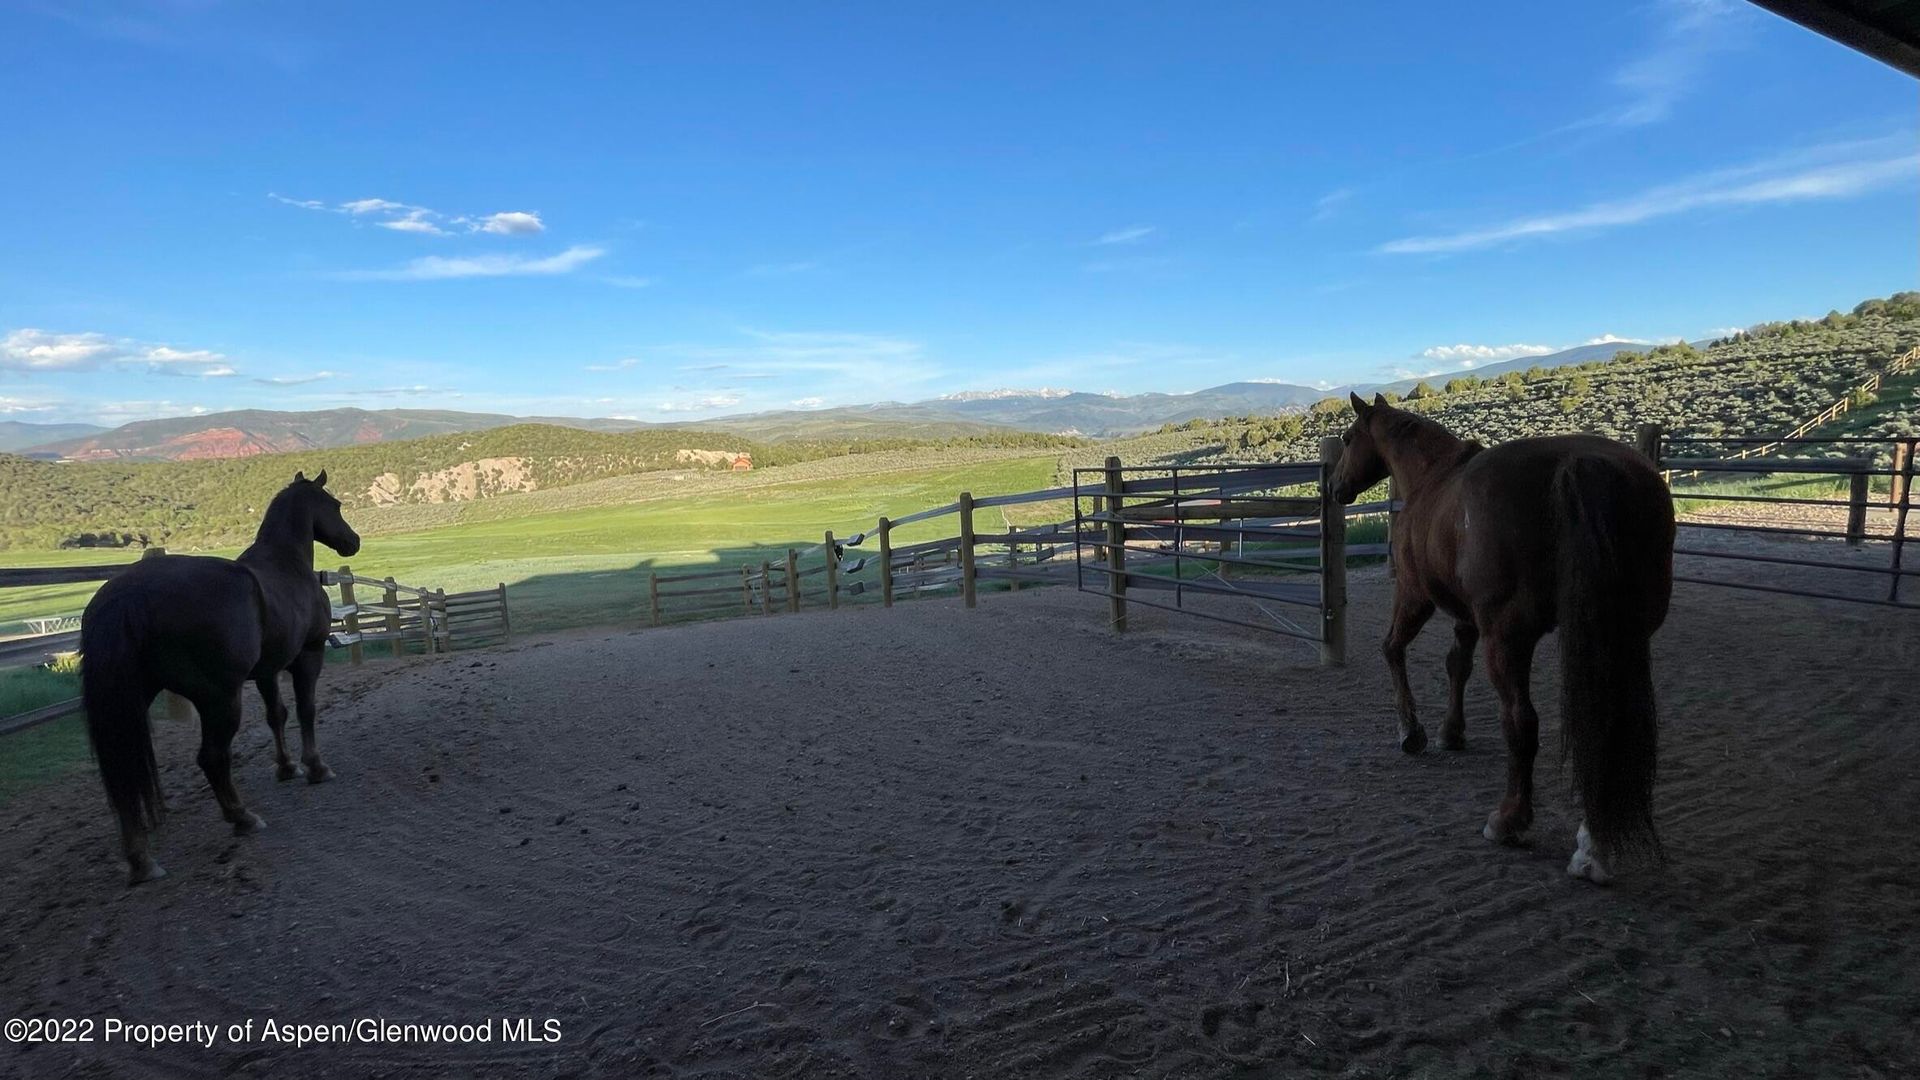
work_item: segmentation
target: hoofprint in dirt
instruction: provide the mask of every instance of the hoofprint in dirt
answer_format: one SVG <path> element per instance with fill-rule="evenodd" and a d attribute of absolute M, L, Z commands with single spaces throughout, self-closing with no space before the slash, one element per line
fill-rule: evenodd
<path fill-rule="evenodd" d="M 1920 1068 L 1920 864 L 1912 834 L 1920 777 L 1913 685 L 1920 616 L 1683 585 L 1656 649 L 1665 742 L 1656 806 L 1671 859 L 1600 889 L 1564 874 L 1576 820 L 1548 752 L 1531 848 L 1494 847 L 1478 835 L 1504 784 L 1505 755 L 1489 691 L 1475 675 L 1466 753 L 1400 754 L 1378 640 L 1390 587 L 1373 569 L 1354 575 L 1352 666 L 1321 671 L 1308 645 L 1141 608 L 1124 637 L 1106 630 L 1104 601 L 1062 590 L 986 595 L 972 613 L 951 600 L 633 632 L 578 633 L 480 653 L 327 672 L 322 735 L 340 778 L 330 785 L 274 784 L 265 728 L 254 718 L 239 740 L 240 776 L 269 830 L 234 840 L 208 820 L 189 727 L 163 725 L 158 744 L 177 821 L 155 837 L 172 877 L 128 891 L 96 780 L 79 774 L 0 812 L 0 1013 L 153 1022 L 493 1022 L 494 1043 L 465 1045 L 0 1046 L 0 1074 L 30 1076 L 595 1076 L 780 1077 L 1681 1075 L 1898 1077 Z M 1443 703 L 1445 626 L 1416 642 L 1412 667 L 1429 716 Z M 558 1020 L 558 1043 L 502 1044 L 501 1016 Z M 1557 656 L 1550 639 L 1537 664 L 1539 700 L 1555 700 Z"/>

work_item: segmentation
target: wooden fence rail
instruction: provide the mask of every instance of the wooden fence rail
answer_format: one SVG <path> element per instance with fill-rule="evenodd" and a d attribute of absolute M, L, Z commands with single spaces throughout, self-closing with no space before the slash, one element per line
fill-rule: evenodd
<path fill-rule="evenodd" d="M 366 643 L 385 643 L 389 655 L 399 656 L 417 645 L 422 652 L 433 653 L 507 641 L 511 628 L 505 587 L 454 594 L 357 575 L 346 566 L 316 573 L 322 586 L 339 588 L 339 602 L 331 604 L 333 623 L 327 646 L 346 650 L 351 663 L 361 664 Z M 0 670 L 44 665 L 79 651 L 80 630 L 61 627 L 50 632 L 0 640 Z M 89 566 L 0 569 L 0 588 L 26 587 L 106 581 L 132 567 L 132 562 Z M 80 711 L 81 703 L 77 697 L 0 719 L 0 736 Z M 183 714 L 191 707 L 167 692 L 160 702 L 171 714 Z M 166 555 L 164 547 L 143 550 L 142 558 Z M 69 620 L 43 619 L 36 621 L 56 626 Z"/>

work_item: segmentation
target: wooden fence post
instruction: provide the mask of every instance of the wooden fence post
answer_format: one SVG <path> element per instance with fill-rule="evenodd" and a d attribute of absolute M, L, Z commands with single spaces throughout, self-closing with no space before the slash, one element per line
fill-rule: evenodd
<path fill-rule="evenodd" d="M 166 717 L 172 721 L 190 721 L 196 713 L 190 701 L 171 691 L 163 691 L 160 696 Z M 142 551 L 141 559 L 156 558 L 167 555 L 167 549 L 163 547 L 148 547 Z"/>
<path fill-rule="evenodd" d="M 761 580 L 760 584 L 763 615 L 770 617 L 773 613 L 770 580 L 771 562 L 764 559 L 761 568 Z"/>
<path fill-rule="evenodd" d="M 501 635 L 503 643 L 510 641 L 511 633 L 507 593 L 505 583 L 501 581 L 498 585 L 498 590 L 501 618 Z"/>
<path fill-rule="evenodd" d="M 338 573 L 342 576 L 339 585 L 342 606 L 350 610 L 344 618 L 347 633 L 354 638 L 348 648 L 350 664 L 357 665 L 363 663 L 363 648 L 359 640 L 360 624 L 354 587 L 350 566 L 342 564 Z"/>
<path fill-rule="evenodd" d="M 1896 441 L 1893 447 L 1891 464 L 1890 507 L 1897 509 L 1908 502 L 1912 472 L 1914 443 L 1907 441 Z"/>
<path fill-rule="evenodd" d="M 748 566 L 744 564 L 740 567 L 743 602 L 743 615 L 751 616 L 753 609 L 752 601 L 753 599 L 750 570 Z"/>
<path fill-rule="evenodd" d="M 1110 520 L 1106 523 L 1110 603 L 1110 622 L 1114 630 L 1124 632 L 1127 628 L 1127 617 L 1125 559 L 1125 527 L 1121 517 L 1124 489 L 1124 481 L 1118 456 L 1109 456 L 1106 460 L 1106 488 L 1105 511 Z"/>
<path fill-rule="evenodd" d="M 1846 542 L 1852 546 L 1859 546 L 1865 538 L 1869 480 L 1869 473 L 1865 471 L 1851 473 L 1848 512 L 1846 524 Z"/>
<path fill-rule="evenodd" d="M 830 530 L 825 531 L 826 578 L 830 610 L 837 610 L 838 602 L 838 569 L 839 557 L 835 548 L 834 533 Z"/>
<path fill-rule="evenodd" d="M 401 631 L 399 609 L 399 600 L 395 581 L 390 577 L 385 579 L 382 604 L 385 609 L 384 621 L 389 651 L 391 658 L 398 658 L 404 655 L 404 643 L 400 636 Z"/>
<path fill-rule="evenodd" d="M 657 572 L 649 572 L 649 597 L 650 625 L 656 627 L 660 625 L 661 617 L 659 595 L 659 577 Z"/>
<path fill-rule="evenodd" d="M 883 607 L 889 608 L 893 605 L 894 582 L 892 570 L 892 551 L 890 535 L 891 522 L 887 517 L 881 517 L 877 525 L 882 591 Z"/>
<path fill-rule="evenodd" d="M 439 616 L 438 625 L 445 640 L 436 640 L 436 645 L 441 652 L 451 652 L 453 648 L 453 627 L 449 616 L 445 588 L 440 588 L 435 590 L 432 606 Z"/>
<path fill-rule="evenodd" d="M 1652 462 L 1656 468 L 1660 467 L 1660 451 L 1664 432 L 1661 424 L 1654 423 L 1642 423 L 1636 426 L 1635 446 L 1638 451 Z"/>
<path fill-rule="evenodd" d="M 1332 480 L 1344 446 L 1339 436 L 1325 436 L 1320 443 L 1322 473 L 1320 489 L 1321 601 L 1323 620 L 1321 657 L 1323 666 L 1344 666 L 1346 655 L 1346 569 L 1345 508 L 1333 497 Z"/>
<path fill-rule="evenodd" d="M 786 555 L 785 574 L 786 606 L 789 613 L 797 613 L 801 607 L 798 577 L 798 555 L 796 550 L 789 548 Z"/>
<path fill-rule="evenodd" d="M 972 608 L 976 607 L 976 588 L 975 577 L 973 503 L 971 493 L 961 492 L 958 498 L 959 516 L 959 557 L 961 572 L 961 592 L 965 607 Z"/>
<path fill-rule="evenodd" d="M 1020 544 L 1009 541 L 1008 547 L 1008 567 L 1013 573 L 1018 574 L 1020 568 L 1019 555 Z M 1019 592 L 1022 587 L 1022 581 L 1016 577 L 1009 580 L 1009 592 Z M 1013 530 L 1009 522 L 1008 528 L 1011 534 Z"/>

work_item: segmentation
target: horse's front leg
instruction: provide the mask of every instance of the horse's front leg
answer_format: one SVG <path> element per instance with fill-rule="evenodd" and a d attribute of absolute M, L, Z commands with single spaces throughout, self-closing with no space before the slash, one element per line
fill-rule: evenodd
<path fill-rule="evenodd" d="M 1427 742 L 1426 733 L 1417 719 L 1416 704 L 1407 678 L 1405 658 L 1407 645 L 1415 638 L 1434 611 L 1434 604 L 1424 597 L 1416 599 L 1408 598 L 1403 589 L 1396 589 L 1391 624 L 1383 646 L 1383 654 L 1388 666 L 1395 690 L 1401 750 L 1409 755 L 1423 752 Z"/>
<path fill-rule="evenodd" d="M 255 684 L 265 707 L 267 723 L 273 735 L 275 746 L 276 776 L 278 780 L 284 781 L 303 775 L 300 766 L 293 762 L 287 748 L 285 734 L 287 707 L 281 695 L 277 675 L 256 679 Z"/>
<path fill-rule="evenodd" d="M 1480 636 L 1477 626 L 1470 618 L 1455 621 L 1454 632 L 1455 642 L 1448 654 L 1446 663 L 1449 680 L 1449 699 L 1448 710 L 1443 724 L 1441 747 L 1451 751 L 1460 751 L 1466 748 L 1465 736 L 1464 697 L 1466 683 L 1472 672 L 1473 653 Z"/>
<path fill-rule="evenodd" d="M 324 663 L 323 647 L 311 647 L 299 653 L 290 667 L 293 680 L 297 714 L 300 726 L 303 751 L 302 756 L 309 783 L 317 784 L 333 778 L 334 772 L 322 760 L 318 749 L 315 722 L 316 711 L 315 692 L 319 675 Z"/>
<path fill-rule="evenodd" d="M 1501 719 L 1509 750 L 1508 786 L 1504 799 L 1490 815 L 1482 835 L 1497 843 L 1515 843 L 1532 823 L 1533 770 L 1538 747 L 1538 716 L 1530 697 L 1530 677 L 1532 658 L 1540 635 L 1497 630 L 1490 632 L 1486 644 L 1487 672 L 1501 700 Z"/>

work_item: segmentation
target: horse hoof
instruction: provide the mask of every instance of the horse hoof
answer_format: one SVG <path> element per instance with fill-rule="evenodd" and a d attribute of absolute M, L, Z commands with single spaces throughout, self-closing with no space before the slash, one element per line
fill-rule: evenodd
<path fill-rule="evenodd" d="M 142 866 L 134 866 L 130 868 L 128 885 L 132 886 L 166 877 L 168 873 L 157 863 L 150 860 Z"/>
<path fill-rule="evenodd" d="M 1423 728 L 1416 727 L 1401 738 L 1400 747 L 1404 754 L 1415 755 L 1423 752 L 1427 744 L 1428 738 Z"/>
<path fill-rule="evenodd" d="M 316 784 L 323 783 L 334 778 L 334 772 L 328 765 L 316 763 L 307 770 L 307 779 L 310 784 Z"/>
<path fill-rule="evenodd" d="M 1442 750 L 1456 752 L 1465 751 L 1467 747 L 1464 735 L 1456 734 L 1443 734 L 1441 745 Z"/>
<path fill-rule="evenodd" d="M 1609 885 L 1614 877 L 1601 862 L 1595 852 L 1590 833 L 1583 821 L 1577 833 L 1577 846 L 1566 869 L 1569 876 L 1586 879 L 1597 885 Z"/>
<path fill-rule="evenodd" d="M 1515 828 L 1508 822 L 1504 820 L 1500 811 L 1496 810 L 1489 817 L 1482 831 L 1483 838 L 1491 842 L 1507 846 L 1515 846 L 1519 845 L 1523 830 Z"/>
<path fill-rule="evenodd" d="M 260 816 L 250 811 L 243 811 L 244 816 L 239 820 L 234 821 L 233 830 L 235 835 L 247 835 L 261 831 L 266 828 L 266 823 Z"/>
<path fill-rule="evenodd" d="M 279 781 L 285 781 L 297 778 L 305 774 L 302 766 L 289 762 L 278 766 L 276 770 L 276 776 Z"/>

